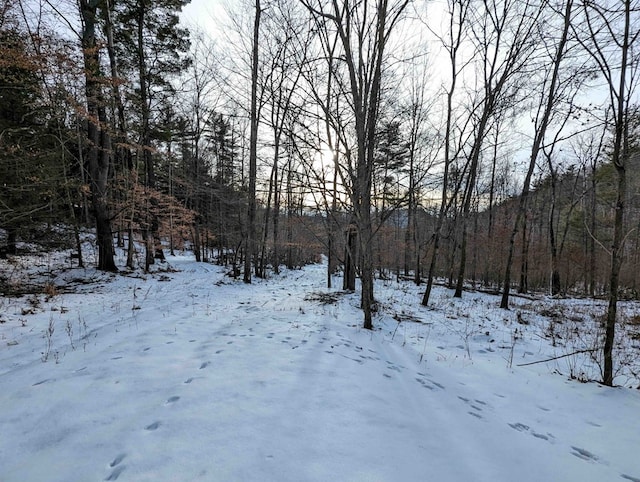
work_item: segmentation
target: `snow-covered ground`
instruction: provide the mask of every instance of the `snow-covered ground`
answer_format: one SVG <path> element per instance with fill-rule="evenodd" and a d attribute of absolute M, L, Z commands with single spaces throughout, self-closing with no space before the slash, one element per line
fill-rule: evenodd
<path fill-rule="evenodd" d="M 470 292 L 458 301 L 448 289 L 436 288 L 431 308 L 419 307 L 420 289 L 408 283 L 380 282 L 375 287 L 380 306 L 374 331 L 362 330 L 357 295 L 324 289 L 326 266 L 319 264 L 247 285 L 225 276 L 222 268 L 180 256 L 168 258 L 172 270 L 152 274 L 106 275 L 90 270 L 70 269 L 63 274 L 73 291 L 0 299 L 0 480 L 4 482 L 53 481 L 436 481 L 441 482 L 640 481 L 640 393 L 635 368 L 640 350 L 630 345 L 615 389 L 569 379 L 597 378 L 597 367 L 588 354 L 572 355 L 544 363 L 523 365 L 584 349 L 588 320 L 595 326 L 603 308 L 591 302 L 514 299 L 514 310 L 498 310 L 498 297 Z M 634 305 L 627 305 L 627 318 L 633 318 Z M 51 275 L 52 284 L 61 283 L 61 276 Z"/>

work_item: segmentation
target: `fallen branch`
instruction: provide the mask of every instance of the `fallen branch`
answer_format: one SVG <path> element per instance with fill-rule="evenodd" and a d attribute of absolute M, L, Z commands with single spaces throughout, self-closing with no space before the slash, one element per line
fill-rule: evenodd
<path fill-rule="evenodd" d="M 600 350 L 600 348 L 594 348 L 588 349 L 580 350 L 570 353 L 542 360 L 520 364 L 515 365 L 519 367 L 523 366 L 527 366 L 535 364 L 542 363 L 559 359 L 578 354 L 595 352 Z"/>

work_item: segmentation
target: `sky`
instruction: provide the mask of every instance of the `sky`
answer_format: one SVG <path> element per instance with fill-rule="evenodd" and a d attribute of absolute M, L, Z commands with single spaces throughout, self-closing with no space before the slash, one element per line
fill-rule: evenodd
<path fill-rule="evenodd" d="M 222 26 L 221 24 L 226 16 L 226 0 L 193 0 L 183 8 L 182 16 L 182 21 L 187 25 L 196 25 L 212 36 L 214 37 Z"/>

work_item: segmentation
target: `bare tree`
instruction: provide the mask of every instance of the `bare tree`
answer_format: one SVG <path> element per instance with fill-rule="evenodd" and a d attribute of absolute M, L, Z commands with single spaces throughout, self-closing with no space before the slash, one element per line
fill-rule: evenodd
<path fill-rule="evenodd" d="M 305 8 L 289 1 L 281 0 L 270 5 L 270 9 L 265 12 L 264 27 L 270 35 L 262 42 L 265 47 L 262 61 L 267 64 L 265 76 L 262 87 L 265 97 L 265 122 L 271 130 L 272 163 L 264 214 L 260 254 L 256 273 L 261 277 L 265 276 L 267 257 L 267 241 L 270 233 L 269 225 L 272 220 L 273 251 L 271 256 L 274 272 L 279 273 L 279 229 L 281 198 L 281 159 L 286 153 L 284 146 L 288 130 L 294 124 L 301 108 L 295 104 L 296 94 L 305 64 L 310 38 L 306 23 L 306 19 L 296 8 Z"/>
<path fill-rule="evenodd" d="M 447 37 L 440 38 L 448 56 L 450 73 L 449 85 L 447 89 L 447 96 L 446 117 L 444 139 L 444 161 L 442 185 L 442 194 L 436 227 L 433 236 L 433 248 L 427 276 L 427 285 L 421 302 L 424 306 L 428 305 L 433 284 L 436 263 L 439 253 L 441 237 L 445 218 L 450 205 L 449 196 L 449 173 L 452 162 L 457 155 L 454 145 L 454 99 L 457 92 L 458 79 L 462 70 L 465 66 L 465 61 L 460 65 L 460 52 L 463 47 L 470 6 L 470 0 L 449 0 L 448 5 L 448 26 Z"/>
<path fill-rule="evenodd" d="M 612 387 L 614 378 L 613 356 L 620 270 L 623 258 L 625 233 L 624 228 L 624 216 L 627 185 L 626 171 L 627 163 L 630 154 L 629 131 L 631 95 L 637 85 L 638 77 L 638 58 L 634 53 L 634 48 L 640 34 L 637 18 L 640 5 L 637 1 L 628 0 L 601 3 L 588 0 L 582 3 L 584 18 L 584 30 L 579 33 L 581 41 L 596 63 L 599 72 L 605 80 L 608 93 L 608 107 L 612 112 L 612 121 L 613 135 L 611 150 L 611 161 L 617 174 L 616 197 L 613 239 L 611 249 L 611 260 L 609 280 L 609 295 L 603 352 L 604 360 L 603 383 Z"/>
<path fill-rule="evenodd" d="M 593 297 L 596 293 L 596 238 L 598 234 L 596 229 L 597 209 L 597 180 L 596 175 L 604 148 L 606 131 L 605 125 L 598 133 L 590 132 L 577 138 L 572 145 L 573 153 L 584 172 L 585 178 L 589 182 L 584 188 L 589 204 L 584 210 L 585 242 L 585 249 L 587 261 L 586 274 L 587 294 Z"/>
<path fill-rule="evenodd" d="M 525 213 L 530 188 L 531 180 L 536 164 L 539 155 L 558 100 L 561 71 L 561 66 L 566 54 L 566 50 L 572 18 L 573 0 L 566 0 L 563 13 L 563 26 L 549 65 L 550 75 L 544 79 L 543 88 L 543 95 L 537 109 L 535 120 L 535 133 L 529 157 L 529 165 L 524 179 L 522 191 L 520 195 L 516 217 L 509 241 L 509 248 L 505 270 L 503 292 L 500 307 L 508 310 L 511 279 L 511 271 L 516 234 L 520 228 L 520 224 Z"/>
<path fill-rule="evenodd" d="M 353 206 L 360 250 L 359 265 L 362 286 L 361 303 L 364 314 L 364 329 L 372 329 L 372 315 L 374 300 L 373 277 L 373 230 L 371 214 L 371 193 L 374 165 L 375 137 L 378 120 L 383 69 L 387 53 L 386 49 L 392 33 L 409 2 L 405 0 L 392 3 L 387 0 L 378 0 L 374 3 L 364 2 L 353 3 L 348 0 L 332 0 L 328 9 L 321 3 L 303 2 L 311 12 L 324 19 L 326 28 L 335 28 L 339 38 L 348 75 L 348 79 L 350 102 L 353 109 L 357 150 L 355 164 L 355 170 L 351 172 L 352 182 L 351 199 Z"/>
<path fill-rule="evenodd" d="M 418 227 L 418 214 L 420 203 L 421 188 L 437 154 L 440 150 L 439 143 L 436 136 L 429 136 L 427 132 L 429 115 L 433 106 L 434 98 L 429 98 L 429 70 L 426 56 L 422 56 L 410 64 L 405 75 L 408 85 L 406 94 L 407 98 L 403 107 L 403 116 L 407 132 L 407 152 L 406 193 L 407 216 L 404 237 L 405 248 L 403 262 L 404 276 L 408 276 L 413 269 L 413 280 L 418 286 L 421 282 L 421 236 Z"/>

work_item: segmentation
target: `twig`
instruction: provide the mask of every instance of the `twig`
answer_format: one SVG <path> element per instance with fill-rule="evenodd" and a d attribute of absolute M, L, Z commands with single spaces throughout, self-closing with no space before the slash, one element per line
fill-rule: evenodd
<path fill-rule="evenodd" d="M 595 352 L 600 350 L 600 348 L 594 348 L 588 349 L 580 350 L 570 353 L 550 358 L 546 359 L 517 365 L 518 367 L 531 365 L 555 360 L 574 355 L 578 354 Z"/>
<path fill-rule="evenodd" d="M 398 328 L 400 326 L 401 320 L 398 320 L 398 322 L 396 328 L 394 330 L 392 337 L 392 342 L 394 338 Z"/>

